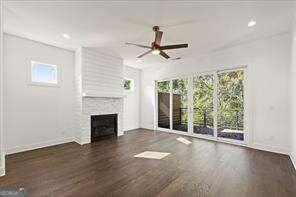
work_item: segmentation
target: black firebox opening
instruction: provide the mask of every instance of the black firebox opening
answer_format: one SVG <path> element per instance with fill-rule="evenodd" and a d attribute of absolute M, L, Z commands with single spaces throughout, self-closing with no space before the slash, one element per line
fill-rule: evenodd
<path fill-rule="evenodd" d="M 92 115 L 91 118 L 91 142 L 92 142 L 108 137 L 117 137 L 117 114 L 110 114 L 106 115 Z"/>

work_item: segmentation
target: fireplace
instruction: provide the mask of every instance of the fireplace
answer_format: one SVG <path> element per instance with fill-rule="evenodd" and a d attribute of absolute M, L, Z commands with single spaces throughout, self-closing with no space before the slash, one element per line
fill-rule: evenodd
<path fill-rule="evenodd" d="M 91 142 L 93 142 L 99 140 L 103 138 L 110 137 L 116 137 L 117 135 L 117 118 L 117 114 L 110 114 L 106 115 L 92 115 L 91 118 Z"/>

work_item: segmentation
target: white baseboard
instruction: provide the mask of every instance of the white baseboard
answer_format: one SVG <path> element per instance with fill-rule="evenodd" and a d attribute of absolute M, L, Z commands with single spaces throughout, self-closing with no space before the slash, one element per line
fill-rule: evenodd
<path fill-rule="evenodd" d="M 7 149 L 6 151 L 6 155 L 12 154 L 15 153 L 27 151 L 50 146 L 66 143 L 75 141 L 72 139 L 74 138 L 64 138 L 62 139 L 58 139 L 46 141 L 32 144 L 26 145 L 18 146 L 11 148 Z"/>
<path fill-rule="evenodd" d="M 296 155 L 293 154 L 293 153 L 289 153 L 291 154 L 289 155 L 292 162 L 295 170 L 296 170 Z"/>
<path fill-rule="evenodd" d="M 74 140 L 75 142 L 81 145 L 87 144 L 90 143 L 90 137 L 86 137 L 78 138 L 80 137 L 75 137 Z"/>
<path fill-rule="evenodd" d="M 124 133 L 128 131 L 137 130 L 135 129 L 140 129 L 142 127 L 135 127 L 131 128 L 128 128 L 124 129 L 123 133 Z"/>
<path fill-rule="evenodd" d="M 81 145 L 83 145 L 81 143 L 81 139 L 77 137 L 74 137 L 73 140 L 75 142 Z"/>
<path fill-rule="evenodd" d="M 141 124 L 140 128 L 144 129 L 153 130 L 154 130 L 154 125 L 146 124 Z"/>
<path fill-rule="evenodd" d="M 282 154 L 289 155 L 290 150 L 287 148 L 280 147 L 267 145 L 256 143 L 251 144 L 253 145 L 248 146 L 248 147 L 260 150 L 271 152 L 278 153 Z"/>
<path fill-rule="evenodd" d="M 5 169 L 4 168 L 0 168 L 0 177 L 5 175 Z"/>
<path fill-rule="evenodd" d="M 290 149 L 288 148 L 279 147 L 275 146 L 266 145 L 264 144 L 254 143 L 251 145 L 246 145 L 246 147 L 252 148 L 254 149 L 266 151 L 271 152 L 283 154 L 287 155 L 291 155 L 288 153 L 290 153 Z M 153 131 L 154 130 L 148 127 L 142 127 L 140 128 L 145 129 Z M 295 159 L 296 157 L 294 157 L 294 161 Z M 197 136 L 192 136 L 195 137 Z M 202 139 L 201 137 L 200 139 Z"/>

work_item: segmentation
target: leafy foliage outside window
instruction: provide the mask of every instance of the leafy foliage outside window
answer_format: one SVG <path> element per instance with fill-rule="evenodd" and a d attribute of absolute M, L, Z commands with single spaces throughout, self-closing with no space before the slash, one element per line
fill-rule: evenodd
<path fill-rule="evenodd" d="M 134 85 L 134 81 L 131 79 L 124 79 L 124 84 L 123 82 L 124 90 L 129 91 L 133 91 Z"/>
<path fill-rule="evenodd" d="M 173 94 L 177 94 L 180 95 L 181 106 L 180 106 L 182 110 L 181 111 L 181 122 L 186 123 L 188 122 L 188 78 L 179 78 L 181 79 L 176 79 L 172 81 L 172 84 Z"/>
<path fill-rule="evenodd" d="M 244 95 L 244 87 L 243 82 L 244 78 L 244 74 L 243 70 L 234 71 L 225 73 L 218 74 L 218 127 L 234 129 L 239 130 L 243 130 Z"/>
<path fill-rule="evenodd" d="M 224 128 L 240 130 L 243 130 L 244 120 L 244 70 L 237 70 L 235 71 L 227 72 L 218 74 L 217 104 L 218 112 L 218 128 L 224 129 Z M 193 81 L 194 91 L 193 102 L 194 114 L 193 116 L 194 124 L 202 125 L 205 121 L 208 127 L 213 127 L 214 122 L 213 107 L 214 80 L 213 75 L 205 75 L 201 76 L 194 77 Z M 188 78 L 181 78 L 180 79 L 172 80 L 172 84 L 173 94 L 177 94 L 181 95 L 181 108 L 187 109 L 188 105 Z M 157 82 L 157 91 L 163 93 L 170 93 L 170 81 Z M 181 117 L 182 122 L 188 122 L 188 115 L 187 110 L 182 110 Z"/>
<path fill-rule="evenodd" d="M 158 82 L 157 85 L 157 91 L 163 93 L 169 93 L 170 91 L 170 81 L 161 81 L 163 82 Z"/>
<path fill-rule="evenodd" d="M 194 77 L 193 81 L 194 89 L 193 105 L 194 109 L 194 124 L 208 126 L 213 127 L 214 123 L 213 116 L 213 100 L 214 84 L 214 80 L 213 75 L 204 75 L 202 76 L 198 76 Z"/>
<path fill-rule="evenodd" d="M 158 93 L 158 126 L 160 127 L 169 129 L 170 127 L 170 81 L 159 81 L 161 82 L 157 82 L 156 88 Z"/>

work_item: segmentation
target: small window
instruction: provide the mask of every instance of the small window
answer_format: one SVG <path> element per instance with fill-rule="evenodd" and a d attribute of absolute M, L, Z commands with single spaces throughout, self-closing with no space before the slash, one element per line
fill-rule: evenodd
<path fill-rule="evenodd" d="M 134 80 L 132 79 L 124 79 L 124 90 L 130 92 L 128 91 L 133 91 L 134 89 Z"/>
<path fill-rule="evenodd" d="M 57 66 L 55 65 L 48 64 L 32 61 L 31 64 L 31 83 L 35 84 L 46 85 L 57 85 Z"/>

